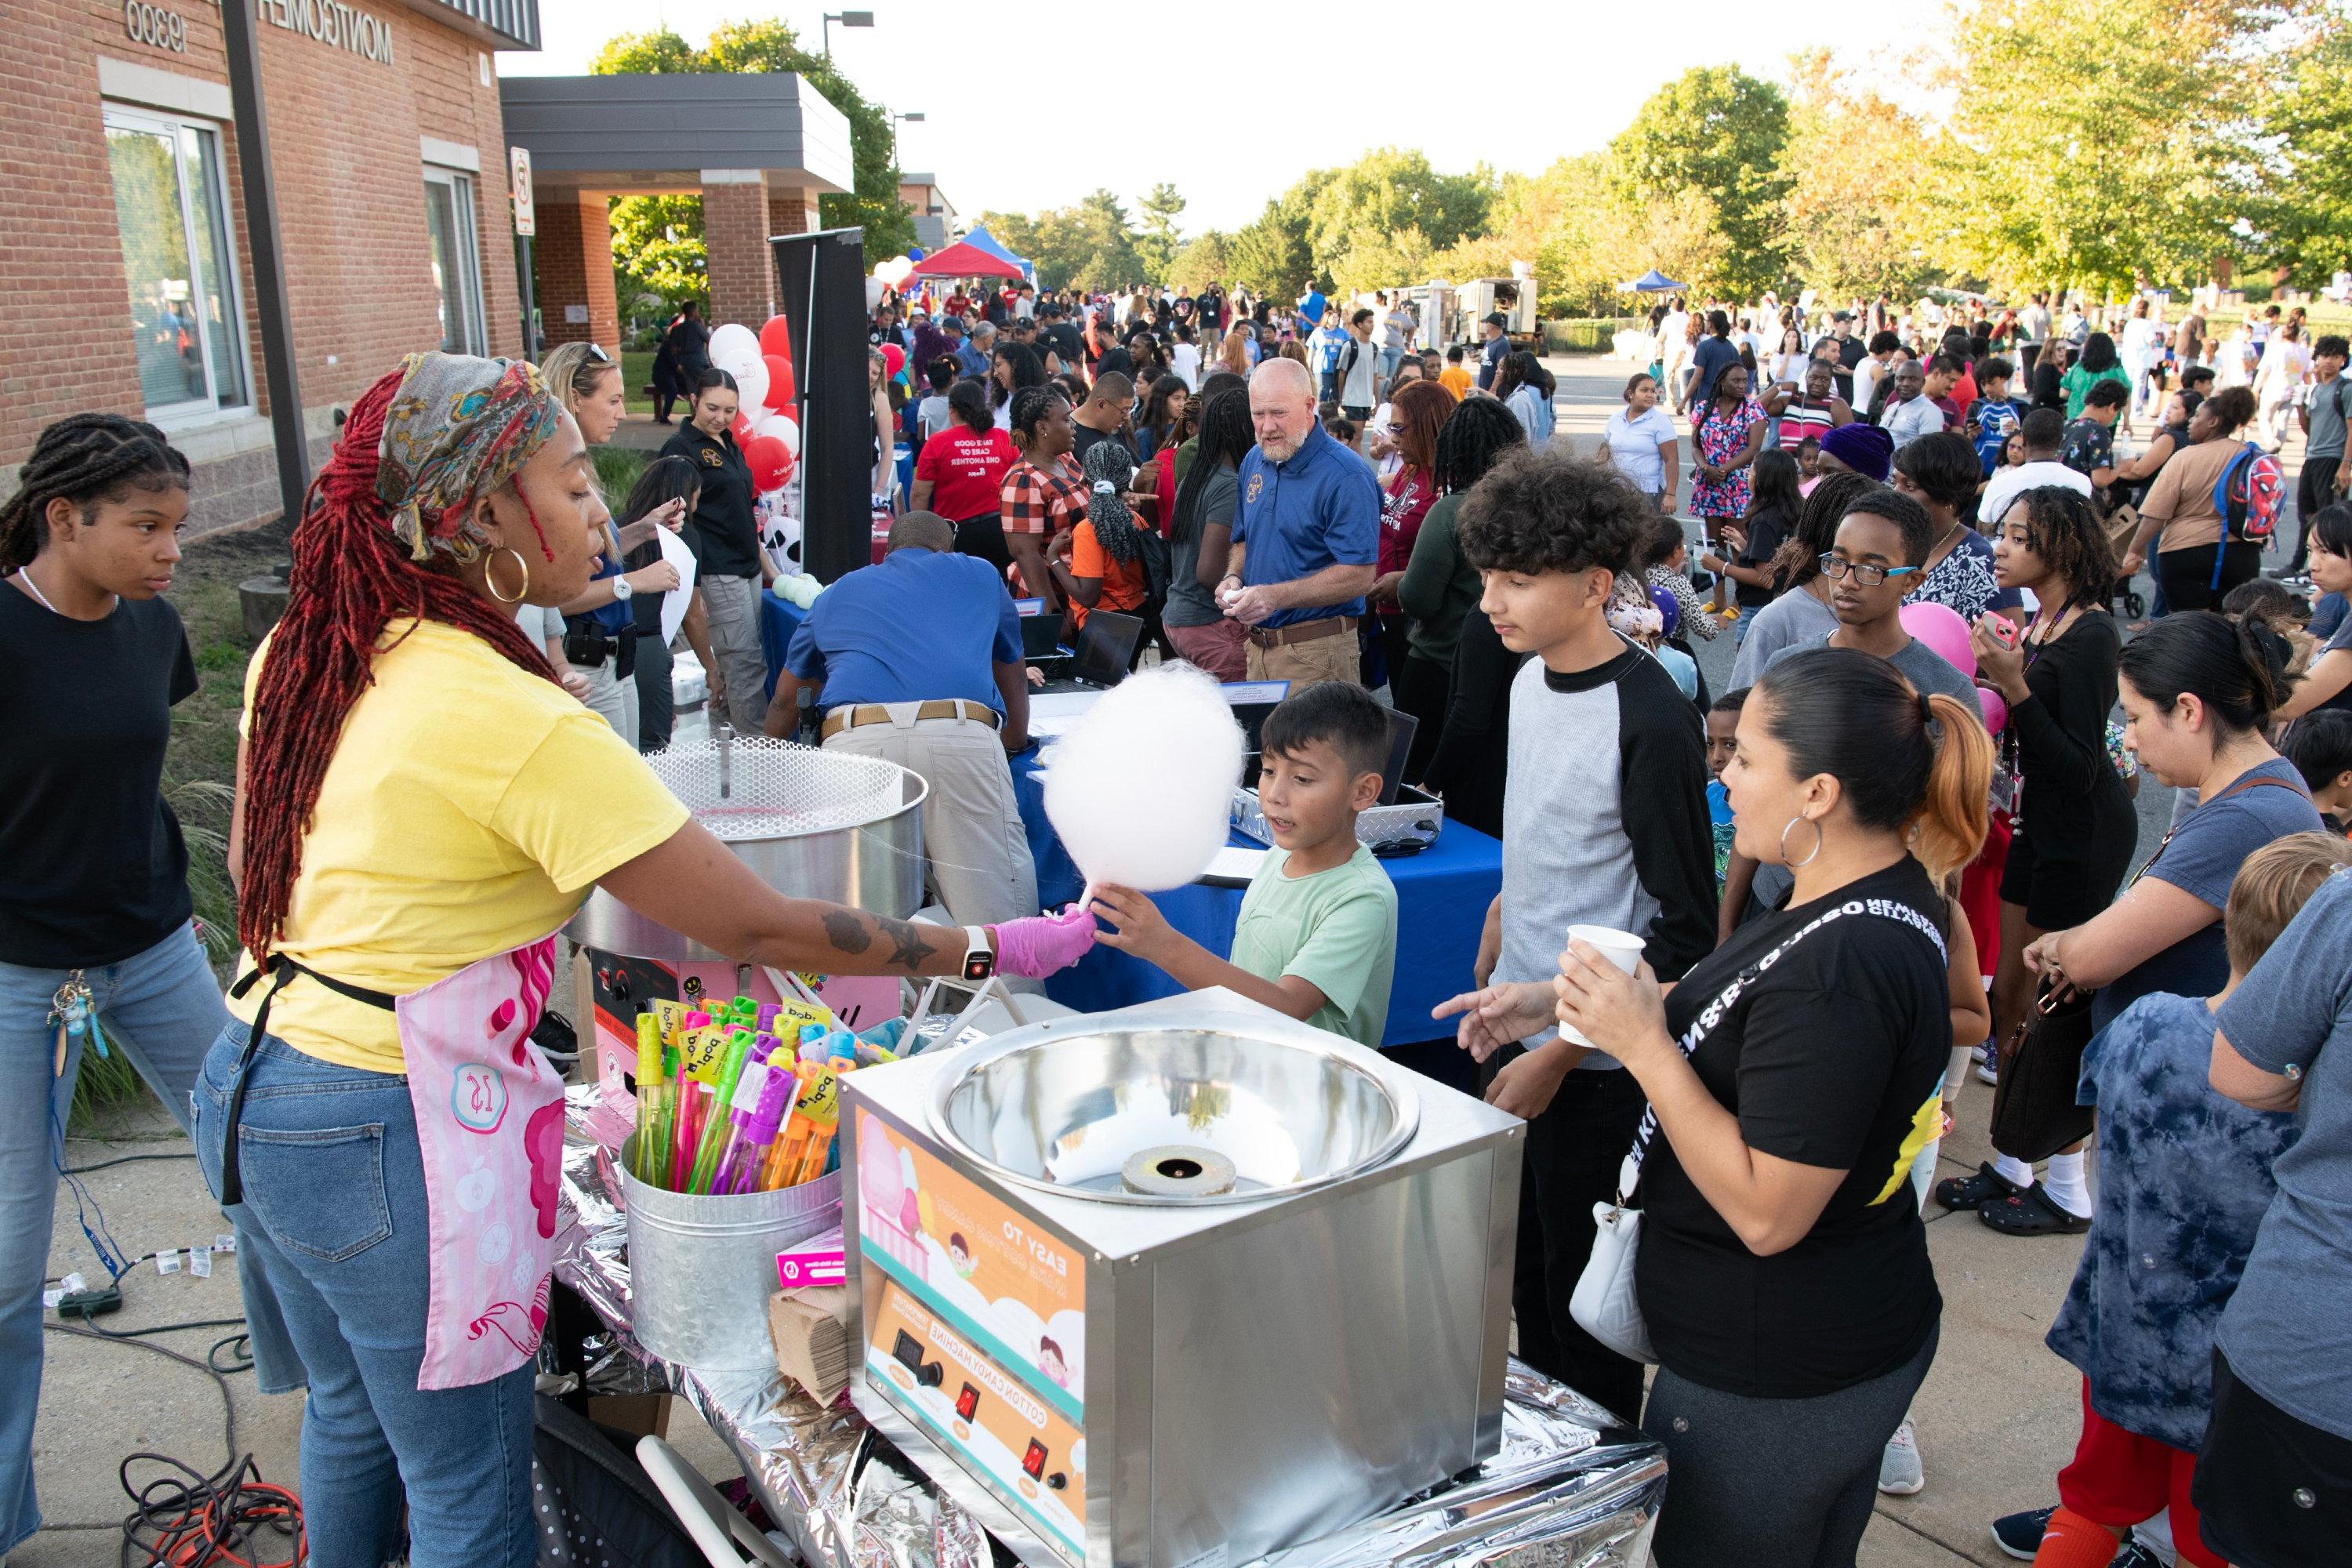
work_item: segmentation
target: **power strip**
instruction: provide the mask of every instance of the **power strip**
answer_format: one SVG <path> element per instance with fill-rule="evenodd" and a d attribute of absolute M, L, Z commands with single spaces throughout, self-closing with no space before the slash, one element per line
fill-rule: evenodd
<path fill-rule="evenodd" d="M 87 1320 L 121 1311 L 123 1303 L 121 1292 L 118 1287 L 110 1286 L 96 1289 L 87 1289 L 67 1295 L 58 1301 L 57 1311 L 61 1320 Z"/>

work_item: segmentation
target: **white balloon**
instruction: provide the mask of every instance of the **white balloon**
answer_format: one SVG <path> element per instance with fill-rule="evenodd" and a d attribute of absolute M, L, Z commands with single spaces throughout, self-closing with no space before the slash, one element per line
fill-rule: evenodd
<path fill-rule="evenodd" d="M 780 412 L 772 411 L 754 421 L 753 436 L 773 436 L 783 441 L 795 459 L 800 456 L 801 439 L 798 424 L 790 416 Z"/>
<path fill-rule="evenodd" d="M 712 363 L 733 374 L 732 366 L 747 353 L 756 360 L 759 353 L 758 338 L 752 330 L 739 323 L 722 324 L 712 331 L 709 346 L 709 353 Z"/>
<path fill-rule="evenodd" d="M 1045 759 L 1044 797 L 1046 815 L 1080 871 L 1091 882 L 1120 885 L 1149 893 L 1181 887 L 1199 878 L 1228 839 L 1232 792 L 1242 777 L 1243 736 L 1231 707 L 1212 677 L 1190 664 L 1171 663 L 1137 673 L 1107 692 L 1052 747 Z M 1149 800 L 1156 819 L 1150 832 L 1136 831 L 1137 803 Z"/>
<path fill-rule="evenodd" d="M 740 411 L 751 416 L 756 424 L 760 410 L 763 407 L 770 383 L 769 373 L 764 363 L 755 355 L 751 363 L 730 370 L 737 383 Z"/>

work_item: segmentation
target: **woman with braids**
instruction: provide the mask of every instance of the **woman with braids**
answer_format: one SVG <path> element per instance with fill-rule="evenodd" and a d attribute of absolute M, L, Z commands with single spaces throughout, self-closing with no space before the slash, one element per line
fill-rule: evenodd
<path fill-rule="evenodd" d="M 1140 531 L 1125 498 L 1134 479 L 1134 459 L 1123 442 L 1103 439 L 1088 449 L 1083 463 L 1085 510 L 1074 527 L 1055 538 L 1049 565 L 1057 587 L 1069 606 L 1070 629 L 1074 637 L 1095 608 L 1146 615 L 1149 586 Z"/>
<path fill-rule="evenodd" d="M 526 1568 L 535 1560 L 530 1491 L 532 1366 L 554 1225 L 547 1193 L 561 1114 L 551 1072 L 525 1038 L 552 970 L 551 940 L 592 887 L 741 963 L 839 973 L 950 973 L 992 952 L 1007 974 L 1049 973 L 1084 952 L 1093 920 L 1022 919 L 993 929 L 917 926 L 773 892 L 688 814 L 629 746 L 567 696 L 511 616 L 515 603 L 562 604 L 585 589 L 604 517 L 578 428 L 529 364 L 432 353 L 415 356 L 360 397 L 296 529 L 288 608 L 249 668 L 230 868 L 240 882 L 241 977 L 195 1092 L 195 1142 L 207 1184 L 253 1239 L 310 1373 L 302 1455 L 310 1552 L 320 1565 L 373 1565 L 403 1555 L 417 1568 Z"/>
<path fill-rule="evenodd" d="M 1255 443 L 1245 383 L 1219 371 L 1204 385 L 1205 395 L 1197 405 L 1197 433 L 1171 508 L 1170 542 L 1171 580 L 1162 616 L 1164 632 L 1181 657 L 1226 683 L 1246 679 L 1245 627 L 1224 616 L 1213 595 L 1228 561 L 1232 524 L 1238 502 L 1238 465 Z"/>
<path fill-rule="evenodd" d="M 80 1065 L 95 1039 L 125 1057 L 184 1131 L 199 1066 L 227 1016 L 194 921 L 183 833 L 159 786 L 173 706 L 196 691 L 197 676 L 178 614 L 163 597 L 181 555 L 176 537 L 188 511 L 188 462 L 154 426 L 112 415 L 82 413 L 43 430 L 0 513 L 0 1558 L 38 1530 L 31 1448 L 43 1365 L 42 1298 L 60 1144 Z M 303 1376 L 262 1280 L 246 1275 L 247 1311 L 260 1385 L 274 1393 L 299 1386 Z"/>
<path fill-rule="evenodd" d="M 1010 436 L 1020 456 L 1005 471 L 999 493 L 1001 521 L 1006 547 L 1026 593 L 1043 596 L 1050 612 L 1063 609 L 1062 592 L 1048 557 L 1086 513 L 1088 493 L 1080 471 L 1070 455 L 1076 440 L 1071 401 L 1058 383 L 1023 389 L 1013 400 Z"/>
<path fill-rule="evenodd" d="M 634 519 L 626 530 L 607 529 L 594 575 L 582 595 L 561 605 L 565 660 L 588 681 L 584 702 L 634 746 L 640 743 L 639 692 L 635 674 L 648 640 L 658 642 L 661 598 L 681 583 L 677 569 L 658 554 L 629 570 L 625 558 L 630 551 L 649 543 L 654 527 L 683 528 L 685 511 L 671 505 L 654 517 Z M 573 342 L 551 352 L 541 363 L 541 376 L 575 420 L 589 448 L 608 443 L 619 425 L 625 406 L 621 366 L 594 343 Z"/>

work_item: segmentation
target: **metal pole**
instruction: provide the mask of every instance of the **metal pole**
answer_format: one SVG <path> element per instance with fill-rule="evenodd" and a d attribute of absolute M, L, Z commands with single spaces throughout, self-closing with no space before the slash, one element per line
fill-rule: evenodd
<path fill-rule="evenodd" d="M 257 33 L 252 0 L 222 0 L 220 11 L 231 95 L 254 288 L 283 510 L 287 518 L 298 521 L 309 478 L 307 445 L 288 300 L 261 80 Z"/>
<path fill-rule="evenodd" d="M 520 297 L 523 357 L 536 363 L 540 356 L 540 345 L 535 329 L 535 310 L 532 247 L 532 238 L 529 236 L 518 235 L 520 292 Z"/>

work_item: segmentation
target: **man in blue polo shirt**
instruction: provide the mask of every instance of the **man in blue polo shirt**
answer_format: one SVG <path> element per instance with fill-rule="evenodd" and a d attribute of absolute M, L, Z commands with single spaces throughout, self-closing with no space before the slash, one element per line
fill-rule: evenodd
<path fill-rule="evenodd" d="M 1242 459 L 1228 571 L 1217 593 L 1227 616 L 1248 627 L 1246 656 L 1249 679 L 1288 679 L 1294 693 L 1324 679 L 1360 683 L 1357 630 L 1366 594 L 1375 581 L 1381 499 L 1370 465 L 1324 431 L 1317 416 L 1316 388 L 1303 364 L 1278 357 L 1263 363 L 1251 375 L 1248 395 L 1258 444 Z"/>
<path fill-rule="evenodd" d="M 922 777 L 929 786 L 922 807 L 929 891 L 961 923 L 987 925 L 1038 913 L 1035 871 L 1015 803 L 1008 756 L 1027 747 L 1028 691 L 1019 617 L 1002 578 L 981 558 L 953 553 L 953 526 L 935 513 L 917 510 L 896 521 L 883 563 L 851 572 L 819 595 L 791 641 L 766 719 L 765 733 L 784 739 L 798 731 L 802 687 L 815 684 L 823 749 L 887 759 Z"/>

